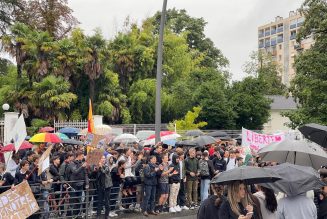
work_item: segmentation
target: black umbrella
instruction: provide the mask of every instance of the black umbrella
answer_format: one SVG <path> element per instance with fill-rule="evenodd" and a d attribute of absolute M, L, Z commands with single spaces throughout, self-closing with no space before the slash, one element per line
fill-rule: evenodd
<path fill-rule="evenodd" d="M 220 184 L 225 185 L 230 184 L 236 181 L 243 181 L 247 184 L 254 184 L 263 183 L 274 182 L 281 179 L 281 177 L 271 169 L 266 169 L 257 167 L 245 166 L 241 166 L 243 167 L 234 168 L 234 169 L 223 172 L 216 176 L 212 179 L 211 183 L 216 184 Z"/>
<path fill-rule="evenodd" d="M 210 136 L 200 136 L 196 138 L 192 141 L 195 142 L 196 146 L 200 146 L 200 147 L 211 144 L 216 143 L 216 142 L 215 138 L 214 138 Z"/>
<path fill-rule="evenodd" d="M 186 132 L 185 135 L 188 136 L 201 136 L 205 134 L 200 130 L 190 130 Z"/>
<path fill-rule="evenodd" d="M 229 135 L 225 132 L 221 131 L 215 131 L 207 134 L 208 136 L 217 137 L 224 137 Z"/>
<path fill-rule="evenodd" d="M 63 145 L 64 144 L 77 145 L 83 145 L 83 143 L 84 142 L 73 139 L 66 139 L 62 140 Z"/>
<path fill-rule="evenodd" d="M 323 147 L 327 148 L 327 126 L 319 125 L 320 124 L 310 123 L 312 124 L 307 124 L 299 128 L 299 130 L 305 137 L 306 138 L 322 146 Z"/>
<path fill-rule="evenodd" d="M 175 146 L 190 146 L 193 147 L 198 145 L 193 141 L 189 140 L 188 140 L 185 140 L 181 141 L 177 141 L 175 144 Z"/>
<path fill-rule="evenodd" d="M 283 163 L 283 164 L 271 167 L 267 167 L 263 169 L 268 169 L 273 170 L 282 177 L 282 179 L 274 183 L 263 184 L 264 187 L 270 188 L 277 192 L 282 192 L 290 196 L 294 196 L 305 193 L 305 192 L 316 189 L 320 189 L 324 184 L 320 179 L 317 171 L 311 167 L 306 167 L 292 164 L 288 163 Z"/>

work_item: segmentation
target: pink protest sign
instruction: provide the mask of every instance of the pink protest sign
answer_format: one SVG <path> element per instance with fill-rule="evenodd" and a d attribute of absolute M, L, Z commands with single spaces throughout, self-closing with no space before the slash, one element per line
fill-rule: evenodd
<path fill-rule="evenodd" d="M 257 133 L 246 129 L 244 128 L 242 128 L 242 146 L 249 147 L 251 150 L 256 152 L 261 149 L 261 148 L 274 142 L 280 142 L 284 140 L 285 139 L 285 135 L 284 133 L 271 135 Z"/>

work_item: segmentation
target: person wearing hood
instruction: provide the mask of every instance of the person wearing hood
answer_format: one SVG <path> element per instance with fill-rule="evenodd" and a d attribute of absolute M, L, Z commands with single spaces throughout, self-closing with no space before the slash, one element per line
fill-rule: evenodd
<path fill-rule="evenodd" d="M 173 213 L 182 211 L 180 210 L 182 209 L 178 206 L 177 205 L 177 199 L 180 187 L 180 173 L 179 156 L 174 154 L 172 158 L 172 162 L 170 166 L 169 165 L 169 169 L 172 168 L 172 172 L 170 173 L 169 174 L 170 194 L 169 197 L 169 212 L 173 212 Z"/>
<path fill-rule="evenodd" d="M 262 216 L 263 219 L 276 219 L 277 217 L 277 202 L 276 197 L 273 190 L 268 188 L 257 185 L 256 187 L 257 187 L 258 192 L 254 193 L 253 195 L 258 198 L 260 205 L 261 212 Z"/>
<path fill-rule="evenodd" d="M 203 219 L 214 218 L 219 219 L 219 215 L 220 207 L 223 201 L 227 200 L 226 199 L 223 194 L 224 188 L 223 186 L 216 184 L 211 184 L 211 189 L 213 193 L 214 194 L 210 196 L 202 202 L 197 215 L 197 219 Z"/>

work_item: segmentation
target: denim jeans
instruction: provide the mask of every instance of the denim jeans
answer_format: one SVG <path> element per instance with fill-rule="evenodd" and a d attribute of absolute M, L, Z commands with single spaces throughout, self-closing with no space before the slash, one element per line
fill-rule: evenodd
<path fill-rule="evenodd" d="M 208 198 L 209 192 L 210 179 L 201 179 L 201 202 L 202 202 L 206 199 Z"/>
<path fill-rule="evenodd" d="M 103 206 L 105 206 L 105 217 L 108 217 L 109 215 L 110 207 L 110 193 L 111 189 L 110 187 L 108 188 L 98 188 L 97 190 L 98 194 L 97 207 L 97 216 L 99 216 L 100 217 Z"/>
<path fill-rule="evenodd" d="M 47 190 L 43 190 L 42 192 L 42 196 L 41 200 L 42 200 L 40 204 L 41 205 L 40 208 L 41 206 L 41 211 L 43 211 L 41 217 L 42 218 L 49 218 L 50 214 L 50 209 L 48 201 L 49 191 Z"/>
<path fill-rule="evenodd" d="M 154 211 L 155 205 L 156 187 L 158 186 L 154 185 L 144 185 L 145 197 L 144 197 L 142 210 L 145 211 L 149 212 Z"/>

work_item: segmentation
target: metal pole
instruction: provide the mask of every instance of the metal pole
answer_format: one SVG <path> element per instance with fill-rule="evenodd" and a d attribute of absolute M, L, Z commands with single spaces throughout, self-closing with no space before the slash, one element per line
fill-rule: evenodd
<path fill-rule="evenodd" d="M 156 135 L 155 141 L 156 143 L 160 142 L 161 121 L 161 92 L 162 76 L 162 72 L 163 52 L 163 41 L 164 27 L 166 14 L 167 0 L 164 0 L 163 5 L 161 16 L 160 28 L 159 37 L 158 49 L 157 60 L 157 66 L 156 87 L 156 93 L 155 114 L 155 137 Z"/>

